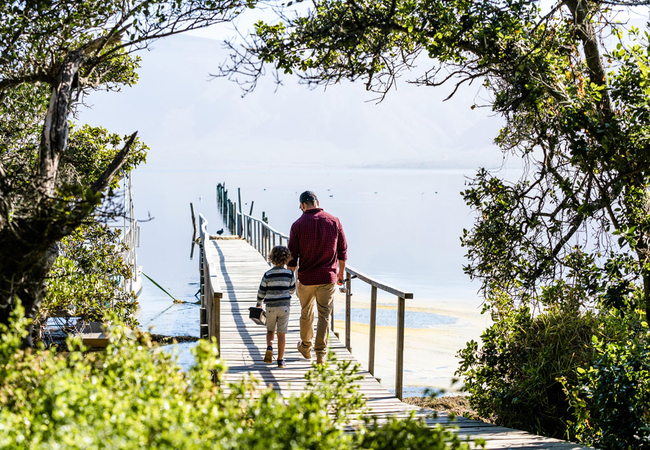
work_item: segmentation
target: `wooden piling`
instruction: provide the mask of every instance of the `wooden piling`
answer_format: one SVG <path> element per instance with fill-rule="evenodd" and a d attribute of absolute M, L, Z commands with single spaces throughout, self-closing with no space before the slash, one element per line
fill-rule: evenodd
<path fill-rule="evenodd" d="M 377 297 L 377 287 L 372 285 L 371 290 L 371 298 L 370 319 L 369 342 L 369 354 L 368 371 L 374 376 L 375 356 L 376 330 Z"/>
<path fill-rule="evenodd" d="M 347 277 L 346 282 L 346 302 L 345 309 L 346 307 L 345 322 L 345 330 L 346 334 L 345 343 L 347 349 L 351 352 L 351 295 L 352 297 L 351 288 L 351 277 Z"/>
<path fill-rule="evenodd" d="M 405 297 L 398 297 L 398 309 L 397 332 L 396 359 L 395 394 L 401 401 L 403 398 L 403 367 L 404 345 L 405 321 Z"/>

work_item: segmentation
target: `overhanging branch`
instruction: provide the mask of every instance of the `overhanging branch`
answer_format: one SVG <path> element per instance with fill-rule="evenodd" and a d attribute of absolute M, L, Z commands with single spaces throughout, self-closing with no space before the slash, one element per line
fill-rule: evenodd
<path fill-rule="evenodd" d="M 137 131 L 131 135 L 118 154 L 114 158 L 108 167 L 91 186 L 92 193 L 98 193 L 104 190 L 108 186 L 115 175 L 124 166 L 127 157 L 129 153 L 137 135 Z"/>

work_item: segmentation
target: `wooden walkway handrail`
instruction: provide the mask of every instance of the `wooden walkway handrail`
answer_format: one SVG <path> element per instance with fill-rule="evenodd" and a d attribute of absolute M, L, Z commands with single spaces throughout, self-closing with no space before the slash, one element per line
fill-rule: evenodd
<path fill-rule="evenodd" d="M 413 299 L 413 293 L 407 292 L 402 291 L 394 287 L 384 283 L 369 276 L 351 267 L 346 266 L 346 272 L 350 273 L 354 277 L 358 278 L 363 281 L 372 286 L 389 293 L 407 299 Z"/>
<path fill-rule="evenodd" d="M 369 344 L 369 357 L 368 370 L 374 377 L 375 364 L 376 325 L 377 303 L 377 291 L 382 290 L 397 297 L 397 323 L 395 389 L 396 396 L 401 400 L 403 396 L 403 365 L 405 338 L 405 299 L 413 299 L 413 293 L 403 291 L 373 278 L 350 266 L 346 265 L 345 291 L 346 295 L 345 320 L 345 329 L 346 333 L 345 346 L 351 353 L 351 315 L 352 279 L 356 278 L 370 285 L 371 292 Z M 273 246 L 288 244 L 289 236 L 276 230 L 264 221 L 244 213 L 228 197 L 228 192 L 223 182 L 217 185 L 217 205 L 225 223 L 232 235 L 237 235 L 244 239 L 255 248 L 267 259 Z M 332 309 L 331 330 L 334 331 L 334 309 Z"/>
<path fill-rule="evenodd" d="M 223 297 L 223 292 L 220 285 L 218 275 L 210 273 L 210 265 L 207 259 L 205 243 L 211 238 L 207 231 L 208 222 L 202 214 L 199 214 L 200 246 L 201 246 L 200 257 L 200 292 L 201 296 L 200 323 L 200 337 L 210 339 L 214 336 L 220 349 L 221 341 L 221 323 L 220 316 L 221 308 L 220 304 Z"/>

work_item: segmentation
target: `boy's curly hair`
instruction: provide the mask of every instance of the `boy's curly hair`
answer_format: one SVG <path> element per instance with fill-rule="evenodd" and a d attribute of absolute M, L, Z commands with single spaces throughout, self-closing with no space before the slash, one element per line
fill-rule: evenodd
<path fill-rule="evenodd" d="M 269 259 L 272 264 L 276 266 L 282 266 L 286 265 L 290 260 L 291 262 L 292 257 L 291 253 L 287 247 L 283 246 L 276 246 L 271 249 L 271 251 L 269 255 Z"/>

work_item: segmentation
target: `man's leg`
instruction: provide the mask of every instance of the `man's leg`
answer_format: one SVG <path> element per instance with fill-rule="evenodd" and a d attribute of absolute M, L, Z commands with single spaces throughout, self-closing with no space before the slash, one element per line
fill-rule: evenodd
<path fill-rule="evenodd" d="M 333 302 L 333 298 L 335 291 L 335 284 L 331 284 L 319 285 L 315 293 L 318 312 L 318 316 L 316 336 L 314 349 L 317 356 L 317 362 L 324 362 L 327 352 L 328 337 L 331 313 Z"/>
<path fill-rule="evenodd" d="M 318 286 L 307 286 L 298 282 L 297 287 L 297 292 L 301 305 L 300 328 L 300 333 L 301 341 L 299 344 L 302 354 L 307 354 L 311 351 L 313 335 L 314 304 L 315 296 L 315 288 Z"/>

